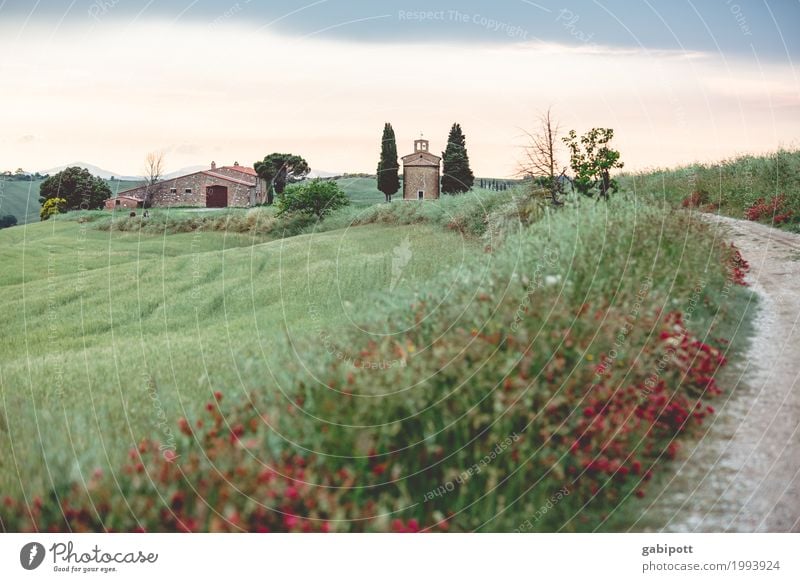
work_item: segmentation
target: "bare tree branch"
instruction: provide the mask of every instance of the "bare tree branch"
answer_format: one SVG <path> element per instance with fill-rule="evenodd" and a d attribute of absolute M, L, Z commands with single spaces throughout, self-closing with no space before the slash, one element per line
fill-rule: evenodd
<path fill-rule="evenodd" d="M 566 166 L 559 165 L 559 140 L 560 126 L 553 118 L 549 107 L 539 118 L 539 128 L 533 133 L 525 131 L 529 143 L 524 148 L 524 158 L 519 165 L 518 175 L 535 179 L 538 178 L 545 183 L 550 195 L 553 204 L 560 204 L 558 197 L 562 190 L 563 180 L 566 174 Z"/>
<path fill-rule="evenodd" d="M 164 153 L 160 151 L 158 152 L 151 152 L 146 155 L 144 171 L 145 188 L 145 195 L 144 206 L 148 207 L 152 204 L 152 199 L 155 190 L 154 185 L 161 180 L 164 172 Z"/>

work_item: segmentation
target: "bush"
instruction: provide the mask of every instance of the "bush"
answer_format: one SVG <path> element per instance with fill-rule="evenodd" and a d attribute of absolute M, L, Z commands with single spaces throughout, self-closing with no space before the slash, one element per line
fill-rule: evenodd
<path fill-rule="evenodd" d="M 684 199 L 680 205 L 684 208 L 699 208 L 709 203 L 710 199 L 709 193 L 704 190 L 695 190 L 692 194 Z"/>
<path fill-rule="evenodd" d="M 786 195 L 782 194 L 771 198 L 768 203 L 762 198 L 757 199 L 754 204 L 745 210 L 745 219 L 753 221 L 767 221 L 776 225 L 784 224 L 790 220 L 793 214 L 792 210 L 787 208 Z"/>
<path fill-rule="evenodd" d="M 350 204 L 349 198 L 336 182 L 313 179 L 313 180 L 290 187 L 283 193 L 279 195 L 277 200 L 278 216 L 295 213 L 313 216 L 321 221 L 327 215 L 341 208 Z"/>
<path fill-rule="evenodd" d="M 67 202 L 64 198 L 48 198 L 43 204 L 40 210 L 40 218 L 42 221 L 47 220 L 52 216 L 65 212 Z"/>

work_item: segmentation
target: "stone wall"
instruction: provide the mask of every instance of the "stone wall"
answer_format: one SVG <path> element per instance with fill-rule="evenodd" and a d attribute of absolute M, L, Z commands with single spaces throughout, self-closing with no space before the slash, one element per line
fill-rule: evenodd
<path fill-rule="evenodd" d="M 255 186 L 249 186 L 200 172 L 157 183 L 153 187 L 152 207 L 188 206 L 206 207 L 206 187 L 211 186 L 225 186 L 228 190 L 228 206 L 249 207 L 255 202 Z M 144 198 L 146 187 L 139 187 L 124 194 Z"/>
<path fill-rule="evenodd" d="M 132 199 L 123 197 L 121 198 L 113 198 L 109 199 L 104 202 L 105 209 L 109 210 L 113 210 L 116 208 L 135 209 L 139 207 L 139 201 Z"/>
<path fill-rule="evenodd" d="M 403 200 L 418 200 L 418 191 L 423 189 L 424 195 L 424 199 L 439 199 L 439 168 L 436 166 L 405 166 L 403 169 Z"/>

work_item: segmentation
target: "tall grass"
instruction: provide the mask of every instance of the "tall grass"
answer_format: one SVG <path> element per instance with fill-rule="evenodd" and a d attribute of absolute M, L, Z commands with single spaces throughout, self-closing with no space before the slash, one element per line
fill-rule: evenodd
<path fill-rule="evenodd" d="M 285 335 L 314 334 L 318 328 L 343 329 L 361 319 L 361 310 L 389 294 L 428 280 L 441 270 L 457 266 L 479 246 L 474 242 L 440 229 L 367 227 L 255 244 L 249 235 L 215 231 L 160 235 L 97 231 L 87 224 L 57 220 L 0 231 L 0 305 L 0 430 L 0 491 L 8 493 L 41 492 L 99 467 L 118 467 L 129 447 L 143 438 L 166 438 L 178 416 L 198 412 L 212 387 L 224 386 L 227 391 L 266 380 L 275 364 L 272 358 Z M 403 266 L 402 277 L 394 281 L 393 250 L 407 243 L 416 251 Z M 14 456 L 25 461 L 15 467 Z"/>
<path fill-rule="evenodd" d="M 651 196 L 677 206 L 696 192 L 706 192 L 708 209 L 738 218 L 743 218 L 747 209 L 756 204 L 760 198 L 769 200 L 782 194 L 786 196 L 786 209 L 792 211 L 793 217 L 785 226 L 796 231 L 800 220 L 800 151 L 782 149 L 772 154 L 760 156 L 746 155 L 711 164 L 693 164 L 673 169 L 660 169 L 637 173 L 628 173 L 620 176 L 619 181 L 622 191 Z"/>
<path fill-rule="evenodd" d="M 17 357 L 0 368 L 7 423 L 5 449 L 37 461 L 16 478 L 17 465 L 3 472 L 5 490 L 30 493 L 57 484 L 60 498 L 46 498 L 35 512 L 36 526 L 133 529 L 141 523 L 155 530 L 414 530 L 423 527 L 457 530 L 589 530 L 613 527 L 636 515 L 636 499 L 685 437 L 696 432 L 717 389 L 713 377 L 747 305 L 747 292 L 730 284 L 730 250 L 707 224 L 646 198 L 623 195 L 605 205 L 573 199 L 561 210 L 530 208 L 510 193 L 490 197 L 458 197 L 422 204 L 389 204 L 322 221 L 329 226 L 367 225 L 203 256 L 198 279 L 181 256 L 143 269 L 129 265 L 84 286 L 93 293 L 55 303 L 65 319 L 50 332 L 30 336 L 35 322 L 46 322 L 50 303 L 45 282 L 25 294 L 38 300 L 13 310 L 8 323 L 29 339 L 11 346 Z M 99 465 L 107 472 L 91 480 L 88 493 L 107 508 L 64 518 L 60 509 L 86 507 L 87 501 L 80 479 Z M 0 514 L 10 530 L 31 526 L 14 500 Z M 505 242 L 484 253 L 476 237 L 502 233 Z M 85 303 L 110 313 L 86 320 Z M 394 285 L 398 273 L 414 269 L 406 283 Z M 132 448 L 130 463 L 121 463 L 126 441 Z M 44 356 L 32 364 L 30 349 Z M 165 414 L 153 416 L 154 400 Z"/>

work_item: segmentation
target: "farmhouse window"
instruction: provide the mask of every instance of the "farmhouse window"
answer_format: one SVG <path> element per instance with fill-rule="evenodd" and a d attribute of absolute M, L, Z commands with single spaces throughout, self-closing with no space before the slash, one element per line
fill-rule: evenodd
<path fill-rule="evenodd" d="M 176 194 L 177 192 L 177 188 L 173 188 L 175 187 L 171 188 L 170 189 L 170 193 L 172 194 Z"/>
<path fill-rule="evenodd" d="M 185 194 L 191 194 L 192 192 L 192 188 L 188 187 L 190 188 L 185 188 Z"/>

